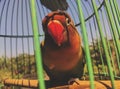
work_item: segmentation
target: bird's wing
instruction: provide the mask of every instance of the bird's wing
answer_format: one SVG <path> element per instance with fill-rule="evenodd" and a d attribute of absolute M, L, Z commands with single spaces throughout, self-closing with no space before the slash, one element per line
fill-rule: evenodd
<path fill-rule="evenodd" d="M 49 78 L 53 78 L 54 77 L 51 73 L 51 71 L 45 64 L 43 60 L 43 67 L 45 71 L 49 77 Z M 45 48 L 44 41 L 42 41 L 40 45 L 41 46 L 42 58 L 45 54 Z"/>

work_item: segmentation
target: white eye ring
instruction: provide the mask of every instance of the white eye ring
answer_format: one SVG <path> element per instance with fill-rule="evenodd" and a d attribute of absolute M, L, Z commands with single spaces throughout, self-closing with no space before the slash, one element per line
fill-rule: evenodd
<path fill-rule="evenodd" d="M 66 18 L 66 22 L 67 26 L 70 25 L 70 22 L 68 18 Z"/>

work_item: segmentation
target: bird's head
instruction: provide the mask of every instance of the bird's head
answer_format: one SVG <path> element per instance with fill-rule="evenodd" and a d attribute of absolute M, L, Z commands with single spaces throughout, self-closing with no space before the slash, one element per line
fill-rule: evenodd
<path fill-rule="evenodd" d="M 70 16 L 66 13 L 63 11 L 55 11 L 50 13 L 43 19 L 42 23 L 44 32 L 46 33 L 44 34 L 49 34 L 57 45 L 59 46 L 69 40 L 68 39 L 69 37 L 68 36 L 68 32 L 69 28 L 68 30 L 68 25 L 70 25 L 71 21 L 72 23 Z"/>

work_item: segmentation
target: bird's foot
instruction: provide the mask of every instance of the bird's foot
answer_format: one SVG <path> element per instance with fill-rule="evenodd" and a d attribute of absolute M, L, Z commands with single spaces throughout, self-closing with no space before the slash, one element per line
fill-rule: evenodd
<path fill-rule="evenodd" d="M 79 80 L 79 78 L 71 78 L 68 82 L 69 85 L 71 85 L 75 83 L 75 84 L 80 85 Z"/>

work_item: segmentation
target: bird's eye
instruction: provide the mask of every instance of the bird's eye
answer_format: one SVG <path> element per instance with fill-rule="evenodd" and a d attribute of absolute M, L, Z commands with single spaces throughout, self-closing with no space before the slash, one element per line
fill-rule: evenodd
<path fill-rule="evenodd" d="M 70 21 L 69 18 L 66 18 L 66 24 L 69 25 L 70 25 Z"/>

